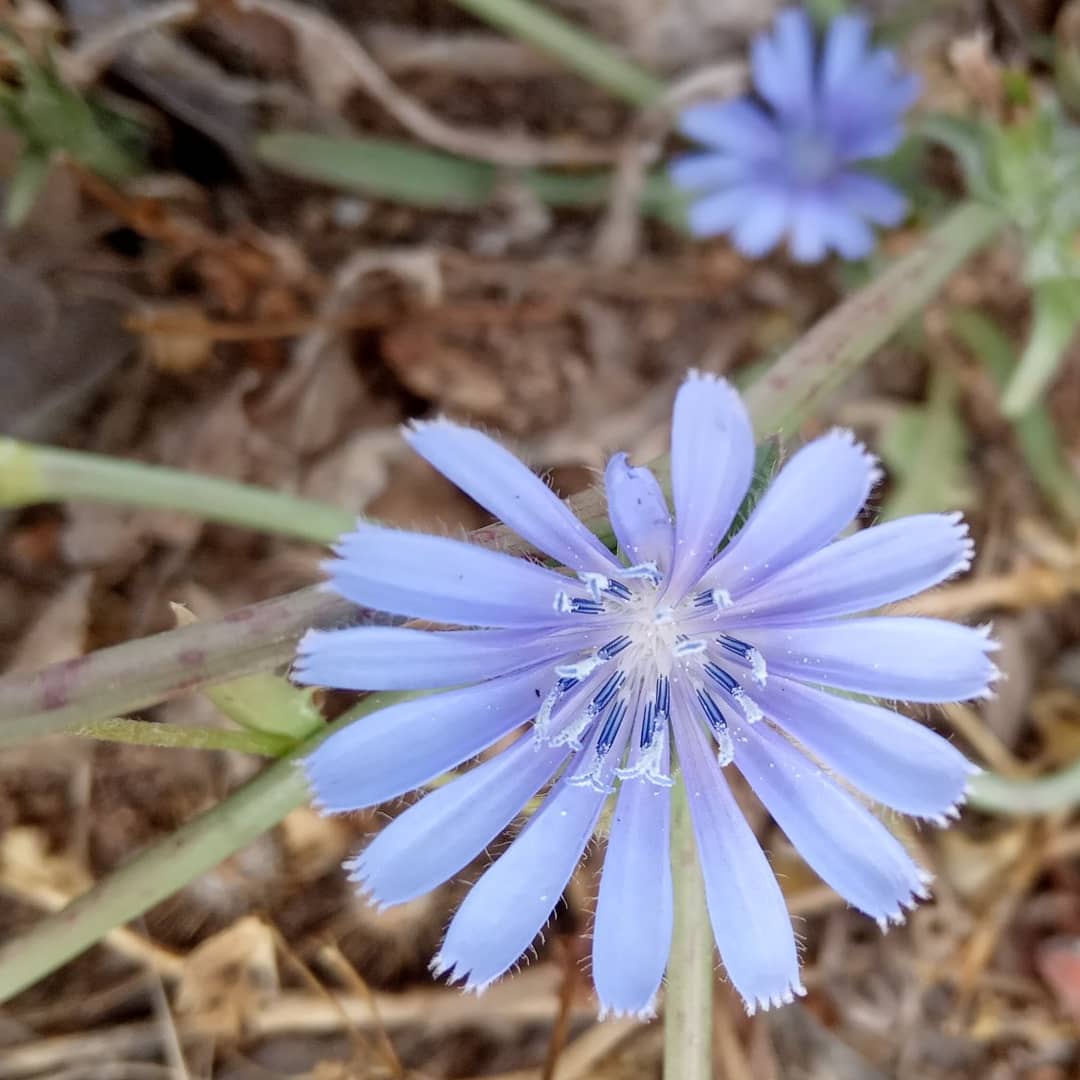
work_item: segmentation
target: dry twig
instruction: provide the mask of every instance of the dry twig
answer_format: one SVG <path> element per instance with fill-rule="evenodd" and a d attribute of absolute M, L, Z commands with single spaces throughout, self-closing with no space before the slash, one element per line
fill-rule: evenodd
<path fill-rule="evenodd" d="M 286 0 L 234 0 L 239 10 L 260 12 L 286 24 L 295 34 L 301 64 L 317 97 L 327 106 L 338 107 L 352 90 L 362 88 L 418 140 L 452 153 L 514 168 L 559 164 L 597 164 L 612 161 L 612 150 L 579 142 L 546 141 L 506 132 L 491 132 L 451 125 L 428 110 L 420 101 L 400 89 L 386 74 L 353 35 L 328 16 L 308 6 Z"/>
<path fill-rule="evenodd" d="M 715 65 L 694 73 L 674 84 L 657 104 L 639 115 L 617 158 L 608 208 L 600 225 L 594 245 L 594 256 L 601 265 L 610 266 L 626 265 L 635 257 L 639 247 L 641 218 L 639 207 L 649 169 L 656 160 L 681 108 L 700 97 L 711 96 L 726 98 L 741 90 L 746 82 L 746 65 L 740 61 L 727 64 Z"/>

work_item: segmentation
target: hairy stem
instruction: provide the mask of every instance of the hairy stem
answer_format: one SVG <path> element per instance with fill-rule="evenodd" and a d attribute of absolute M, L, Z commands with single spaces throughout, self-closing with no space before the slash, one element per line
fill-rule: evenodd
<path fill-rule="evenodd" d="M 157 723 L 124 718 L 110 718 L 70 728 L 70 734 L 96 740 L 165 748 L 180 748 L 202 750 L 229 750 L 271 757 L 280 757 L 295 746 L 295 741 L 285 736 L 264 732 Z"/>
<path fill-rule="evenodd" d="M 59 731 L 76 723 L 87 723 L 136 710 L 188 689 L 280 665 L 290 660 L 300 635 L 309 627 L 344 623 L 356 615 L 351 607 L 327 591 L 306 589 L 233 612 L 222 618 L 106 649 L 32 673 L 0 677 L 0 745 Z M 795 427 L 820 404 L 825 394 L 846 378 L 925 303 L 951 271 L 1002 227 L 1004 221 L 980 206 L 967 203 L 952 213 L 913 250 L 819 321 L 751 387 L 746 397 L 758 432 L 764 435 Z M 573 509 L 598 536 L 609 533 L 602 494 L 594 488 L 570 500 Z M 472 540 L 517 553 L 528 548 L 502 526 L 493 525 L 474 532 Z"/>
<path fill-rule="evenodd" d="M 995 211 L 979 203 L 969 202 L 954 210 L 911 251 L 896 261 L 874 280 L 831 311 L 772 365 L 768 372 L 749 388 L 746 397 L 758 431 L 765 434 L 791 431 L 907 321 L 931 300 L 943 283 L 959 265 L 1003 228 L 1007 221 Z"/>
<path fill-rule="evenodd" d="M 0 745 L 17 742 L 106 719 L 152 705 L 184 691 L 277 667 L 292 660 L 299 637 L 309 626 L 325 626 L 356 621 L 355 607 L 320 588 L 309 588 L 236 610 L 219 620 L 203 622 L 112 647 L 28 673 L 16 673 L 0 678 Z"/>
<path fill-rule="evenodd" d="M 356 515 L 330 505 L 223 479 L 87 453 L 2 439 L 0 443 L 0 505 L 11 506 L 67 501 L 98 501 L 189 513 L 208 521 L 234 525 L 318 543 L 328 543 L 355 524 Z"/>
<path fill-rule="evenodd" d="M 704 887 L 684 783 L 680 778 L 673 793 L 672 820 L 672 865 L 674 882 L 675 922 L 667 975 L 664 1010 L 664 1058 L 663 1075 L 666 1080 L 708 1080 L 713 1075 L 711 1041 L 713 985 L 713 937 L 706 905 Z"/>

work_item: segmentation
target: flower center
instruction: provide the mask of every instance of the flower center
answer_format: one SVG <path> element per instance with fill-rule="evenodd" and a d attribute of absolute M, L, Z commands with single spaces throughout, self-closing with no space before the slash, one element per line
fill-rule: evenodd
<path fill-rule="evenodd" d="M 593 573 L 578 575 L 591 595 L 574 598 L 562 591 L 554 598 L 554 609 L 574 622 L 596 623 L 599 645 L 554 668 L 555 681 L 534 719 L 534 734 L 538 741 L 582 751 L 569 781 L 610 789 L 615 779 L 641 778 L 665 786 L 671 783 L 667 768 L 673 700 L 685 722 L 705 723 L 714 736 L 722 765 L 731 762 L 735 752 L 725 713 L 735 709 L 743 721 L 753 724 L 763 715 L 743 684 L 765 684 L 765 661 L 752 645 L 723 632 L 722 614 L 733 602 L 724 589 L 698 591 L 671 603 L 658 568 L 648 564 L 623 570 L 618 580 Z"/>
<path fill-rule="evenodd" d="M 834 172 L 836 156 L 829 136 L 815 128 L 799 128 L 788 135 L 788 153 L 787 160 L 791 163 L 796 179 L 807 184 L 816 184 L 828 178 Z"/>

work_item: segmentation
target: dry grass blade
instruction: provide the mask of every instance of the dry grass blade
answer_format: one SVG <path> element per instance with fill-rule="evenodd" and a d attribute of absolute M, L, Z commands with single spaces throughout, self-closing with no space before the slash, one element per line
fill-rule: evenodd
<path fill-rule="evenodd" d="M 376 998 L 370 988 L 340 950 L 336 944 L 330 943 L 319 950 L 320 960 L 333 970 L 337 976 L 359 996 L 370 1003 L 372 1021 L 378 1047 L 393 1076 L 399 1080 L 404 1080 L 406 1073 L 379 1014 Z"/>

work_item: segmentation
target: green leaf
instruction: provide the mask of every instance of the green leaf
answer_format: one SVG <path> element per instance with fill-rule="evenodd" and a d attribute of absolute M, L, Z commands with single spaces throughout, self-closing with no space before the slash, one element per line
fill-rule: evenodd
<path fill-rule="evenodd" d="M 1066 522 L 1080 522 L 1080 481 L 1066 462 L 1053 424 L 1045 408 L 1036 402 L 1020 417 L 1013 419 L 1012 424 L 1019 446 L 1034 479 L 1048 501 Z M 982 313 L 971 309 L 958 309 L 949 316 L 951 329 L 972 355 L 986 367 L 999 390 L 1004 388 L 1017 364 L 1016 353 L 1010 341 L 996 324 Z"/>
<path fill-rule="evenodd" d="M 1070 35 L 1064 30 L 1055 35 L 1055 48 L 1053 62 L 1055 84 L 1059 95 L 1064 105 L 1075 114 L 1080 114 L 1080 33 L 1075 41 L 1070 39 Z M 1080 30 L 1080 14 L 1073 18 Z"/>
<path fill-rule="evenodd" d="M 383 197 L 419 207 L 445 209 L 476 209 L 490 202 L 494 195 L 497 176 L 494 166 L 431 150 L 421 150 L 406 143 L 378 138 L 342 138 L 309 134 L 283 132 L 261 136 L 256 143 L 257 154 L 267 164 L 287 174 L 369 196 Z"/>
<path fill-rule="evenodd" d="M 912 514 L 954 509 L 968 502 L 968 493 L 963 486 L 962 471 L 968 447 L 968 432 L 955 411 L 956 383 L 950 370 L 939 366 L 931 376 L 930 389 L 926 405 L 904 408 L 887 430 L 881 446 L 881 454 L 894 480 L 894 487 L 882 510 L 881 520 L 885 521 Z"/>
<path fill-rule="evenodd" d="M 1033 299 L 1033 324 L 1028 343 L 1002 398 L 1002 411 L 1011 418 L 1016 418 L 1030 409 L 1056 375 L 1066 349 L 1080 324 L 1080 277 L 1040 281 L 1035 287 Z"/>
<path fill-rule="evenodd" d="M 322 716 L 313 703 L 314 689 L 295 687 L 284 677 L 259 673 L 206 688 L 205 695 L 233 721 L 250 730 L 287 737 L 295 743 L 317 732 L 323 723 Z"/>
<path fill-rule="evenodd" d="M 9 227 L 16 228 L 22 224 L 31 211 L 46 180 L 50 164 L 47 156 L 32 150 L 27 150 L 21 155 L 15 173 L 9 181 L 4 206 L 4 220 Z"/>
<path fill-rule="evenodd" d="M 257 154 L 267 164 L 287 174 L 367 196 L 430 209 L 473 211 L 493 203 L 503 173 L 492 164 L 419 147 L 407 142 L 375 137 L 345 138 L 295 132 L 281 132 L 263 135 L 256 143 Z M 514 174 L 542 202 L 552 207 L 589 208 L 604 206 L 610 194 L 611 172 L 594 170 L 578 173 L 559 173 L 528 169 Z M 684 227 L 686 198 L 668 182 L 665 175 L 658 173 L 649 178 L 642 199 L 642 211 L 679 227 Z"/>
<path fill-rule="evenodd" d="M 922 119 L 917 130 L 927 138 L 949 148 L 958 159 L 972 194 L 1005 213 L 1022 232 L 1025 251 L 1025 279 L 1033 284 L 1048 279 L 1080 277 L 1080 254 L 1075 243 L 1080 227 L 1080 128 L 1070 123 L 1059 104 L 1051 98 L 1024 112 L 1017 121 L 1007 124 L 965 120 L 937 113 Z M 1021 79 L 1014 88 L 1021 95 L 1026 92 L 1027 82 Z"/>
<path fill-rule="evenodd" d="M 5 87 L 0 103 L 10 127 L 22 135 L 25 144 L 24 155 L 31 159 L 30 171 L 41 171 L 54 154 L 61 152 L 68 154 L 93 171 L 112 181 L 122 180 L 141 169 L 145 138 L 141 128 L 131 119 L 106 107 L 64 83 L 50 58 L 39 59 L 26 50 L 12 35 L 4 33 L 4 51 L 17 69 L 17 85 Z M 18 197 L 25 207 L 26 188 Z M 9 199 L 8 214 L 12 213 Z"/>

